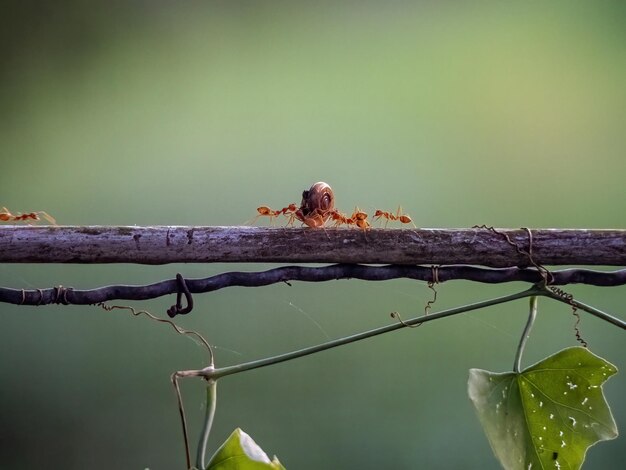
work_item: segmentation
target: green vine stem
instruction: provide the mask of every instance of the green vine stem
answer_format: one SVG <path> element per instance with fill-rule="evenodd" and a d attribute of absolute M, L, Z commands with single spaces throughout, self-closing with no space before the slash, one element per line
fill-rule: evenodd
<path fill-rule="evenodd" d="M 205 418 L 197 453 L 197 466 L 201 469 L 205 468 L 206 448 L 215 413 L 216 403 L 216 383 L 218 378 L 287 361 L 372 337 L 407 327 L 416 326 L 431 321 L 524 298 L 530 297 L 530 311 L 528 320 L 518 346 L 514 366 L 514 371 L 519 372 L 521 368 L 521 359 L 529 334 L 537 313 L 537 296 L 545 296 L 565 303 L 580 309 L 621 328 L 626 330 L 626 322 L 585 304 L 560 295 L 541 284 L 537 284 L 524 291 L 500 297 L 453 308 L 436 313 L 417 317 L 390 325 L 373 329 L 334 340 L 328 342 L 279 355 L 221 368 L 214 368 L 213 364 L 200 370 L 184 370 L 175 372 L 172 377 L 179 396 L 179 405 L 183 422 L 183 430 L 186 438 L 186 426 L 179 391 L 176 383 L 178 378 L 193 377 L 202 377 L 208 381 L 207 392 L 207 406 Z"/>
<path fill-rule="evenodd" d="M 206 464 L 205 459 L 208 440 L 214 419 L 216 407 L 216 394 L 217 380 L 209 379 L 207 387 L 207 397 L 205 418 L 197 451 L 196 466 L 200 469 L 206 469 Z"/>
<path fill-rule="evenodd" d="M 365 339 L 407 327 L 417 325 L 450 316 L 466 312 L 496 305 L 538 294 L 535 286 L 534 286 L 527 290 L 513 294 L 470 304 L 415 318 L 401 322 L 330 341 L 314 346 L 271 357 L 226 367 L 213 369 L 197 375 L 201 375 L 210 378 L 217 379 L 225 376 L 287 361 Z"/>
<path fill-rule="evenodd" d="M 377 328 L 310 347 L 271 357 L 220 368 L 207 367 L 201 370 L 194 370 L 180 371 L 175 374 L 179 377 L 203 377 L 207 379 L 217 379 L 226 376 L 287 361 L 372 337 L 407 327 L 421 324 L 443 318 L 528 297 L 541 295 L 572 305 L 621 328 L 626 330 L 626 322 L 592 307 L 574 300 L 567 300 L 539 284 L 524 291 L 488 300 L 453 308 L 436 313 L 417 317 L 390 325 Z"/>
<path fill-rule="evenodd" d="M 575 306 L 576 308 L 587 312 L 622 329 L 626 330 L 626 321 L 620 319 L 600 310 L 571 298 L 564 297 L 553 291 L 548 287 L 540 285 L 536 285 L 537 295 L 541 295 L 567 304 L 571 306 Z"/>
<path fill-rule="evenodd" d="M 528 339 L 537 314 L 538 297 L 534 295 L 530 297 L 530 309 L 528 318 L 518 345 L 514 363 L 513 371 L 516 373 L 519 373 L 521 369 L 521 361 L 524 349 Z"/>

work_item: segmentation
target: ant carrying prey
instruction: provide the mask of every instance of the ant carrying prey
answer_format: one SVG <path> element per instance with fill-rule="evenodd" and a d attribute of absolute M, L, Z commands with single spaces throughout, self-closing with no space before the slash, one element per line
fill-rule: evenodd
<path fill-rule="evenodd" d="M 280 210 L 273 210 L 267 206 L 262 206 L 257 208 L 258 215 L 253 219 L 253 223 L 259 217 L 265 216 L 270 218 L 270 224 L 276 218 L 283 214 L 288 219 L 287 226 L 293 225 L 296 219 L 311 228 L 322 228 L 325 224 L 334 208 L 334 195 L 332 190 L 328 184 L 323 182 L 317 182 L 308 190 L 303 191 L 301 205 L 299 207 L 292 203 Z"/>
<path fill-rule="evenodd" d="M 2 207 L 2 209 L 0 212 L 0 222 L 27 222 L 31 220 L 36 222 L 41 220 L 40 214 L 46 221 L 53 225 L 56 225 L 56 220 L 44 211 L 40 211 L 27 213 L 22 213 L 18 212 L 14 214 L 9 211 L 6 207 Z"/>
<path fill-rule="evenodd" d="M 287 218 L 286 226 L 293 226 L 296 220 L 311 228 L 324 228 L 330 219 L 334 227 L 346 226 L 359 228 L 365 231 L 371 228 L 367 213 L 356 207 L 350 216 L 336 209 L 334 194 L 330 186 L 324 182 L 317 182 L 308 190 L 303 191 L 300 207 L 293 203 L 279 210 L 273 210 L 267 206 L 257 207 L 258 214 L 253 221 L 263 216 L 269 217 L 271 225 L 281 214 Z M 377 209 L 373 219 L 385 219 L 385 229 L 389 221 L 398 221 L 403 224 L 414 224 L 410 216 L 403 213 L 401 207 L 394 213 Z"/>
<path fill-rule="evenodd" d="M 334 194 L 330 186 L 324 182 L 317 182 L 308 190 L 303 191 L 302 196 L 301 206 L 295 213 L 295 218 L 311 228 L 322 228 L 325 224 L 334 208 Z"/>

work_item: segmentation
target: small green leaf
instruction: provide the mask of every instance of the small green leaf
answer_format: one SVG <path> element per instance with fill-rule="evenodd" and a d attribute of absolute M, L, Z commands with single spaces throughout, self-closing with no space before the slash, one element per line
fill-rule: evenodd
<path fill-rule="evenodd" d="M 237 428 L 217 451 L 211 459 L 206 470 L 285 470 L 276 457 L 275 455 L 271 462 L 267 455 L 256 443 L 251 437 L 239 428 Z"/>
<path fill-rule="evenodd" d="M 587 449 L 598 441 L 614 439 L 618 434 L 616 425 L 601 388 L 602 384 L 617 372 L 617 368 L 603 359 L 580 347 L 573 347 L 561 351 L 543 360 L 520 373 L 494 373 L 478 369 L 471 369 L 468 385 L 468 392 L 493 450 L 505 469 L 579 469 L 583 463 Z"/>

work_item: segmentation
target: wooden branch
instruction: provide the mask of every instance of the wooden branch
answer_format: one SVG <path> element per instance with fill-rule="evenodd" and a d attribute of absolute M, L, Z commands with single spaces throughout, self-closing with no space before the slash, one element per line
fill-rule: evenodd
<path fill-rule="evenodd" d="M 372 263 L 389 264 L 469 264 L 493 267 L 530 266 L 528 257 L 520 253 L 505 239 L 505 235 L 526 252 L 529 247 L 529 235 L 527 230 L 498 229 L 498 233 L 485 228 L 459 229 L 372 229 L 365 232 L 359 229 L 336 229 L 233 227 L 152 226 L 148 227 L 118 226 L 10 226 L 0 226 L 0 263 L 131 263 L 148 264 L 226 262 Z M 593 265 L 626 266 L 626 230 L 548 229 L 532 229 L 532 251 L 535 262 L 544 265 Z"/>

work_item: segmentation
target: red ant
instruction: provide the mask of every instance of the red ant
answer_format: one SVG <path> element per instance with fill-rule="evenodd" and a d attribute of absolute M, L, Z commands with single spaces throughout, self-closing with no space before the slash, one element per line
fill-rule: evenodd
<path fill-rule="evenodd" d="M 355 211 L 353 212 L 352 217 L 354 219 L 357 226 L 358 227 L 364 230 L 366 230 L 370 228 L 370 224 L 367 220 L 368 214 L 362 211 L 357 207 L 355 207 Z"/>
<path fill-rule="evenodd" d="M 270 218 L 270 223 L 273 223 L 274 219 L 283 214 L 288 220 L 286 225 L 288 226 L 292 225 L 296 219 L 310 226 L 318 226 L 319 215 L 318 212 L 311 213 L 305 218 L 300 210 L 294 202 L 279 210 L 273 210 L 266 206 L 257 207 L 258 215 L 250 222 L 253 223 L 260 217 L 265 216 Z"/>
<path fill-rule="evenodd" d="M 346 215 L 335 209 L 331 210 L 333 211 L 329 211 L 329 215 L 330 219 L 334 222 L 334 227 L 338 227 L 343 224 L 347 225 L 351 225 L 355 223 L 353 219 L 348 217 Z"/>
<path fill-rule="evenodd" d="M 357 207 L 354 211 L 352 215 L 349 217 L 342 213 L 337 210 L 333 210 L 329 212 L 330 218 L 335 222 L 334 226 L 337 227 L 343 224 L 348 225 L 346 226 L 354 225 L 364 230 L 366 230 L 371 226 L 367 220 L 368 214 L 362 211 Z"/>
<path fill-rule="evenodd" d="M 297 213 L 299 209 L 298 208 L 295 203 L 290 203 L 287 207 L 283 208 L 280 212 L 288 218 L 287 226 L 293 225 L 296 219 L 298 218 Z"/>
<path fill-rule="evenodd" d="M 389 212 L 380 210 L 376 210 L 374 217 L 375 220 L 384 218 L 385 222 L 384 227 L 386 228 L 389 221 L 399 221 L 403 224 L 412 224 L 416 229 L 416 227 L 412 220 L 410 216 L 402 213 L 401 207 L 398 207 L 396 214 Z"/>
<path fill-rule="evenodd" d="M 275 218 L 285 213 L 288 208 L 284 208 L 280 210 L 273 210 L 267 206 L 261 206 L 257 208 L 258 215 L 249 223 L 253 224 L 259 217 L 269 217 L 270 221 L 270 224 L 273 224 Z"/>
<path fill-rule="evenodd" d="M 315 209 L 304 216 L 301 210 L 296 211 L 295 217 L 310 228 L 323 228 L 329 216 L 328 211 L 322 211 L 319 209 Z"/>
<path fill-rule="evenodd" d="M 56 225 L 56 220 L 44 211 L 40 211 L 28 213 L 21 213 L 19 212 L 15 214 L 12 213 L 4 206 L 0 212 L 0 221 L 5 222 L 15 221 L 16 222 L 32 220 L 35 221 L 41 221 L 40 214 L 46 220 L 52 224 L 52 225 Z"/>

